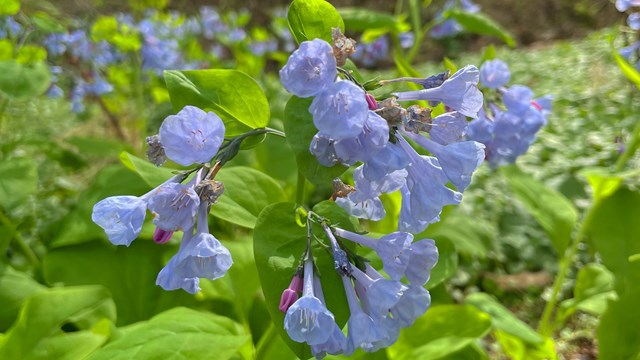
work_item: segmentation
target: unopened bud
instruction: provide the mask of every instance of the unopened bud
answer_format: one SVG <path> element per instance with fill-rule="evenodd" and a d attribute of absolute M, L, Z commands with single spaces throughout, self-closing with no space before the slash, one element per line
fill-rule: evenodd
<path fill-rule="evenodd" d="M 157 226 L 154 232 L 153 237 L 154 242 L 160 244 L 164 244 L 168 242 L 171 238 L 173 234 L 173 231 L 170 231 L 164 230 L 158 227 Z"/>
<path fill-rule="evenodd" d="M 298 273 L 292 279 L 290 284 L 288 288 L 283 291 L 279 305 L 279 310 L 284 313 L 285 313 L 291 305 L 297 301 L 299 297 L 297 293 L 302 292 L 303 283 L 302 278 Z"/>
<path fill-rule="evenodd" d="M 369 93 L 365 93 L 365 97 L 369 108 L 369 110 L 377 110 L 378 108 L 378 104 L 374 97 L 370 94 Z"/>

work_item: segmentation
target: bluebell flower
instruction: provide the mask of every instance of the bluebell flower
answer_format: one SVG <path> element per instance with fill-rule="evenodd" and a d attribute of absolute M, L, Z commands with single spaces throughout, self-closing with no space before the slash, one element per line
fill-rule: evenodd
<path fill-rule="evenodd" d="M 324 136 L 320 133 L 317 133 L 313 138 L 310 144 L 310 152 L 315 156 L 319 163 L 325 166 L 330 167 L 336 165 L 339 161 L 335 151 L 334 144 L 336 142 L 328 137 Z"/>
<path fill-rule="evenodd" d="M 146 196 L 141 197 L 131 196 L 114 196 L 103 199 L 94 205 L 92 215 L 92 221 L 104 229 L 110 241 L 115 245 L 124 245 L 129 246 L 140 234 L 146 214 L 147 203 L 146 202 Z"/>
<path fill-rule="evenodd" d="M 386 146 L 376 153 L 376 155 L 365 161 L 362 169 L 364 178 L 370 181 L 379 181 L 392 172 L 406 168 L 410 164 L 410 159 L 398 144 L 389 142 Z"/>
<path fill-rule="evenodd" d="M 305 261 L 304 268 L 304 279 L 303 296 L 294 303 L 287 311 L 284 321 L 284 327 L 291 339 L 297 342 L 305 342 L 310 345 L 318 345 L 326 343 L 333 334 L 335 327 L 335 320 L 333 315 L 320 300 L 315 295 L 313 269 L 313 261 L 310 257 Z"/>
<path fill-rule="evenodd" d="M 157 227 L 167 231 L 175 231 L 188 229 L 194 226 L 197 211 L 200 204 L 200 199 L 194 188 L 194 184 L 183 185 L 178 183 L 169 183 L 158 187 L 152 193 L 148 201 L 148 209 L 153 212 L 155 216 L 153 222 Z"/>
<path fill-rule="evenodd" d="M 47 36 L 43 41 L 43 45 L 47 50 L 48 55 L 53 56 L 58 56 L 62 55 L 66 51 L 65 40 L 65 34 L 61 33 L 52 33 Z"/>
<path fill-rule="evenodd" d="M 214 112 L 206 112 L 194 106 L 185 106 L 178 114 L 167 116 L 160 127 L 159 134 L 161 143 L 165 149 L 166 156 L 173 161 L 184 166 L 188 166 L 196 163 L 200 164 L 210 161 L 218 151 L 223 141 L 224 137 L 225 127 L 221 119 Z"/>
<path fill-rule="evenodd" d="M 431 128 L 429 134 L 432 140 L 440 144 L 445 145 L 456 142 L 462 141 L 465 137 L 468 126 L 468 123 L 465 116 L 456 111 L 444 113 L 432 119 Z"/>
<path fill-rule="evenodd" d="M 364 293 L 360 298 L 366 297 L 371 311 L 380 316 L 387 316 L 390 308 L 396 305 L 403 293 L 408 288 L 400 282 L 396 280 L 388 280 L 382 277 L 372 278 L 356 267 L 353 267 L 353 276 L 357 283 L 363 286 Z"/>
<path fill-rule="evenodd" d="M 347 299 L 350 311 L 350 316 L 348 323 L 347 350 L 344 355 L 351 355 L 357 348 L 361 348 L 365 351 L 373 351 L 375 348 L 375 343 L 384 339 L 386 335 L 385 331 L 376 325 L 372 317 L 365 313 L 359 303 L 354 289 L 351 280 L 348 276 L 341 276 Z"/>
<path fill-rule="evenodd" d="M 200 17 L 202 24 L 203 34 L 206 39 L 211 40 L 218 34 L 225 33 L 228 29 L 227 25 L 223 23 L 219 14 L 213 7 L 208 6 L 204 6 L 200 8 Z"/>
<path fill-rule="evenodd" d="M 196 235 L 188 241 L 184 247 L 182 247 L 177 255 L 177 260 L 174 271 L 178 275 L 187 278 L 193 277 L 214 280 L 223 276 L 233 264 L 233 261 L 229 250 L 220 243 L 213 235 L 209 233 L 208 224 L 208 204 L 202 203 L 199 208 L 198 215 L 198 222 Z"/>
<path fill-rule="evenodd" d="M 534 95 L 532 90 L 528 87 L 523 85 L 514 85 L 509 88 L 502 90 L 503 97 L 502 99 L 505 106 L 507 110 L 515 114 L 519 114 L 523 113 L 527 111 L 531 108 L 531 103 L 533 99 Z"/>
<path fill-rule="evenodd" d="M 634 6 L 640 6 L 640 0 L 616 0 L 615 4 L 616 8 L 619 12 L 624 12 L 630 8 Z"/>
<path fill-rule="evenodd" d="M 495 60 L 490 60 L 483 63 L 480 69 L 480 84 L 485 87 L 495 89 L 505 85 L 509 82 L 510 78 L 510 72 L 507 64 L 499 59 L 493 59 Z"/>
<path fill-rule="evenodd" d="M 448 19 L 438 24 L 434 25 L 431 29 L 429 33 L 432 38 L 436 39 L 440 39 L 453 36 L 459 33 L 463 30 L 462 26 L 454 20 Z"/>
<path fill-rule="evenodd" d="M 406 133 L 404 134 L 413 140 L 419 145 L 435 155 L 442 169 L 451 183 L 460 191 L 464 191 L 469 185 L 471 181 L 471 177 L 473 173 L 483 161 L 485 156 L 484 150 L 485 146 L 479 142 L 473 141 L 467 141 L 452 143 L 446 145 L 442 145 L 425 137 L 418 134 Z"/>
<path fill-rule="evenodd" d="M 400 47 L 406 49 L 410 48 L 414 45 L 415 41 L 415 37 L 414 33 L 410 31 L 406 31 L 398 34 L 399 41 L 400 43 Z"/>
<path fill-rule="evenodd" d="M 483 96 L 477 86 L 479 79 L 479 71 L 474 65 L 467 65 L 459 70 L 453 75 L 442 83 L 439 87 L 414 91 L 395 93 L 392 94 L 398 97 L 398 101 L 419 100 L 425 100 L 441 102 L 446 106 L 459 112 L 464 115 L 475 118 L 483 103 Z"/>
<path fill-rule="evenodd" d="M 398 322 L 401 327 L 407 327 L 413 325 L 416 319 L 424 314 L 430 306 L 431 300 L 429 292 L 421 286 L 410 285 L 403 293 L 396 305 L 390 309 L 392 315 Z"/>
<path fill-rule="evenodd" d="M 410 254 L 408 263 L 404 274 L 410 284 L 422 286 L 428 282 L 431 271 L 438 261 L 439 253 L 434 240 L 430 239 L 423 239 L 410 244 Z"/>
<path fill-rule="evenodd" d="M 351 138 L 346 138 L 335 141 L 334 146 L 336 155 L 342 164 L 348 165 L 352 165 L 358 162 L 367 160 L 383 148 L 388 143 L 389 135 L 389 127 L 387 121 L 372 111 L 368 111 L 368 117 L 365 122 L 362 131 L 358 136 Z"/>
<path fill-rule="evenodd" d="M 640 30 L 640 13 L 633 13 L 628 16 L 627 21 L 628 26 L 633 30 Z"/>
<path fill-rule="evenodd" d="M 315 345 L 311 345 L 311 349 L 313 356 L 317 359 L 323 359 L 328 354 L 335 355 L 343 353 L 347 348 L 347 343 L 346 338 L 338 325 L 334 322 L 333 330 L 327 341 L 324 343 Z M 319 278 L 314 275 L 314 290 L 316 297 L 320 300 L 322 304 L 326 306 L 326 303 Z"/>
<path fill-rule="evenodd" d="M 177 254 L 173 256 L 165 266 L 159 273 L 156 280 L 156 284 L 165 290 L 169 291 L 173 290 L 182 289 L 192 294 L 196 294 L 200 290 L 199 283 L 199 278 L 195 276 L 183 276 L 177 273 L 177 268 L 180 258 L 181 252 L 193 237 L 193 227 L 184 231 L 180 246 L 180 249 Z"/>
<path fill-rule="evenodd" d="M 349 81 L 339 81 L 324 89 L 324 91 L 316 96 L 309 108 L 309 110 L 313 117 L 314 124 L 319 131 L 324 135 L 335 140 L 356 137 L 362 132 L 365 123 L 369 116 L 369 112 L 364 90 L 353 83 Z"/>
<path fill-rule="evenodd" d="M 54 99 L 58 98 L 62 98 L 64 95 L 64 91 L 58 85 L 54 84 L 53 83 L 47 92 L 47 94 L 46 92 L 47 97 Z"/>
<path fill-rule="evenodd" d="M 436 158 L 425 156 L 420 156 L 400 135 L 397 141 L 411 160 L 411 164 L 408 168 L 407 186 L 401 190 L 403 197 L 398 230 L 417 233 L 423 231 L 429 223 L 437 222 L 443 207 L 449 205 L 460 204 L 462 194 L 446 187 L 448 179 Z"/>
<path fill-rule="evenodd" d="M 389 52 L 389 40 L 387 36 L 380 36 L 373 41 L 369 42 L 360 41 L 356 44 L 355 53 L 351 55 L 351 59 L 359 63 L 366 68 L 371 68 L 386 60 Z"/>
<path fill-rule="evenodd" d="M 337 75 L 336 62 L 331 45 L 320 39 L 315 39 L 311 41 L 305 41 L 301 43 L 299 48 L 291 54 L 286 64 L 279 72 L 281 82 L 285 89 L 296 96 L 304 98 L 317 95 L 329 87 L 335 82 Z"/>
<path fill-rule="evenodd" d="M 355 201 L 350 197 L 336 199 L 335 203 L 349 213 L 350 215 L 358 218 L 376 221 L 383 219 L 386 215 L 386 211 L 380 199 L 376 195 L 376 197 Z"/>
<path fill-rule="evenodd" d="M 379 339 L 372 342 L 370 347 L 368 347 L 365 351 L 370 352 L 374 352 L 382 348 L 387 347 L 396 342 L 399 336 L 400 329 L 399 322 L 394 318 L 389 315 L 389 309 L 385 309 L 381 311 L 373 309 L 377 300 L 374 295 L 369 294 L 365 286 L 362 285 L 359 281 L 355 281 L 354 287 L 361 304 L 363 310 L 373 321 L 374 326 L 376 327 L 381 335 Z M 375 279 L 382 279 L 382 275 Z"/>
<path fill-rule="evenodd" d="M 88 85 L 81 79 L 78 79 L 74 85 L 71 90 L 70 99 L 72 107 L 71 111 L 75 113 L 82 113 L 85 109 L 84 100 L 87 94 L 87 89 Z"/>

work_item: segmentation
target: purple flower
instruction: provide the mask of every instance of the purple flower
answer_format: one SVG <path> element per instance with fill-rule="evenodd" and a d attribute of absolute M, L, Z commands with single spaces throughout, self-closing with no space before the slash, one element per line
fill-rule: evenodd
<path fill-rule="evenodd" d="M 389 309 L 396 305 L 403 293 L 408 288 L 400 282 L 395 280 L 388 280 L 381 277 L 372 278 L 356 267 L 353 267 L 353 275 L 357 283 L 358 283 L 363 287 L 364 293 L 360 298 L 367 297 L 369 306 L 371 311 L 378 316 L 385 317 L 388 315 Z"/>
<path fill-rule="evenodd" d="M 407 327 L 412 325 L 418 317 L 422 316 L 427 310 L 431 303 L 430 293 L 421 286 L 410 285 L 403 293 L 396 305 L 390 309 L 393 316 L 398 322 L 400 327 Z"/>
<path fill-rule="evenodd" d="M 357 348 L 361 348 L 365 351 L 374 351 L 376 343 L 384 339 L 386 335 L 382 328 L 377 326 L 372 317 L 365 313 L 358 301 L 356 294 L 349 277 L 345 276 L 341 276 L 343 283 L 350 311 L 350 316 L 348 323 L 347 349 L 344 355 L 351 355 Z"/>
<path fill-rule="evenodd" d="M 124 245 L 129 246 L 140 234 L 145 217 L 147 205 L 145 197 L 127 196 L 114 196 L 103 199 L 93 206 L 92 221 L 104 229 L 110 241 L 115 245 Z"/>
<path fill-rule="evenodd" d="M 183 185 L 178 183 L 169 183 L 158 187 L 152 192 L 148 206 L 149 210 L 153 212 L 155 217 L 153 223 L 160 228 L 167 231 L 172 231 L 185 230 L 194 226 L 196 213 L 200 202 L 200 198 L 193 188 L 194 184 Z"/>
<path fill-rule="evenodd" d="M 431 128 L 429 134 L 432 140 L 440 144 L 445 145 L 463 140 L 466 134 L 468 123 L 465 116 L 456 111 L 444 113 L 438 116 L 432 120 Z"/>
<path fill-rule="evenodd" d="M 323 91 L 334 83 L 337 75 L 336 60 L 333 54 L 333 49 L 327 42 L 320 39 L 315 39 L 311 41 L 305 41 L 301 43 L 299 48 L 291 54 L 286 64 L 279 72 L 281 81 L 286 90 L 295 95 L 303 98 L 316 95 Z"/>
<path fill-rule="evenodd" d="M 628 26 L 633 30 L 640 30 L 640 13 L 633 13 L 628 16 L 627 21 Z"/>
<path fill-rule="evenodd" d="M 159 134 L 161 143 L 165 149 L 166 156 L 173 161 L 184 166 L 188 166 L 196 163 L 200 164 L 210 161 L 217 152 L 224 138 L 225 127 L 221 119 L 214 112 L 206 112 L 194 106 L 185 106 L 178 114 L 169 116 L 165 119 L 160 127 Z"/>
<path fill-rule="evenodd" d="M 333 331 L 328 339 L 325 343 L 315 345 L 311 345 L 312 354 L 318 359 L 323 359 L 328 354 L 336 355 L 344 352 L 347 348 L 347 343 L 346 338 L 337 323 L 334 323 Z M 314 275 L 314 289 L 316 296 L 321 302 L 322 304 L 326 306 L 325 300 L 320 281 L 318 277 Z"/>
<path fill-rule="evenodd" d="M 615 4 L 616 8 L 619 12 L 624 12 L 630 8 L 631 7 L 636 6 L 640 6 L 640 0 L 616 0 Z"/>
<path fill-rule="evenodd" d="M 472 65 L 468 65 L 459 70 L 452 76 L 443 82 L 439 87 L 414 91 L 395 93 L 392 94 L 398 97 L 398 101 L 419 100 L 425 100 L 441 102 L 446 106 L 457 111 L 466 116 L 475 118 L 483 103 L 483 95 L 478 89 L 479 73 L 478 69 Z"/>
<path fill-rule="evenodd" d="M 372 111 L 368 111 L 368 116 L 359 135 L 355 137 L 342 139 L 335 141 L 334 146 L 335 152 L 340 162 L 346 165 L 352 165 L 360 161 L 365 161 L 373 156 L 387 144 L 389 136 L 389 127 L 387 121 Z"/>
<path fill-rule="evenodd" d="M 362 131 L 365 123 L 369 117 L 369 112 L 364 90 L 363 90 L 353 83 L 349 81 L 339 81 L 324 89 L 324 91 L 316 96 L 309 108 L 310 113 L 312 114 L 314 123 L 316 127 L 323 135 L 335 140 L 357 137 Z"/>
<path fill-rule="evenodd" d="M 358 218 L 376 221 L 383 219 L 386 215 L 386 212 L 380 199 L 377 197 L 355 201 L 350 197 L 345 198 L 337 198 L 335 201 L 337 205 L 341 207 L 351 215 Z"/>
<path fill-rule="evenodd" d="M 507 64 L 499 59 L 486 61 L 481 67 L 480 70 L 480 84 L 485 87 L 495 89 L 505 85 L 509 82 L 510 78 L 510 72 Z"/>
<path fill-rule="evenodd" d="M 156 284 L 165 290 L 169 291 L 173 290 L 182 289 L 192 294 L 196 293 L 200 290 L 199 283 L 199 278 L 195 276 L 185 276 L 178 274 L 177 267 L 180 260 L 180 251 L 182 251 L 186 245 L 193 237 L 193 226 L 192 228 L 186 229 L 182 238 L 178 254 L 174 255 L 161 271 L 160 271 L 156 280 Z"/>
<path fill-rule="evenodd" d="M 315 156 L 319 163 L 325 166 L 330 167 L 336 165 L 339 161 L 335 151 L 334 145 L 335 141 L 327 137 L 322 135 L 321 133 L 317 133 L 313 138 L 310 144 L 310 152 Z"/>
<path fill-rule="evenodd" d="M 333 334 L 336 326 L 335 320 L 333 315 L 320 300 L 315 295 L 313 279 L 313 263 L 311 257 L 305 261 L 304 270 L 304 279 L 303 296 L 294 303 L 287 311 L 284 321 L 284 327 L 291 339 L 297 342 L 305 342 L 310 345 L 318 345 L 326 343 Z"/>
<path fill-rule="evenodd" d="M 279 310 L 284 313 L 288 310 L 291 305 L 299 299 L 298 293 L 302 292 L 302 288 L 303 284 L 302 277 L 296 273 L 293 277 L 288 288 L 283 291 L 279 305 Z"/>
<path fill-rule="evenodd" d="M 482 162 L 485 156 L 484 150 L 485 146 L 479 142 L 471 141 L 460 142 L 443 145 L 417 134 L 404 133 L 422 147 L 426 149 L 436 156 L 441 167 L 451 183 L 460 191 L 464 191 L 470 184 L 472 174 Z"/>

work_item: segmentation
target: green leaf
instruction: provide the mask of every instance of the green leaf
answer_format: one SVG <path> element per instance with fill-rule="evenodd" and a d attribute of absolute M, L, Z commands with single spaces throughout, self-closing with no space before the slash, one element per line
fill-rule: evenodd
<path fill-rule="evenodd" d="M 39 62 L 24 64 L 14 61 L 0 61 L 0 92 L 2 92 L 11 98 L 22 99 L 39 96 L 49 89 L 51 82 L 51 75 L 48 66 L 43 62 Z"/>
<path fill-rule="evenodd" d="M 6 331 L 16 318 L 19 310 L 24 300 L 30 296 L 46 289 L 43 285 L 40 284 L 24 273 L 17 271 L 7 265 L 0 263 L 0 332 Z"/>
<path fill-rule="evenodd" d="M 540 344 L 544 342 L 543 338 L 527 324 L 519 319 L 510 311 L 489 295 L 485 293 L 475 293 L 470 295 L 465 299 L 465 303 L 472 305 L 491 316 L 493 325 L 497 329 L 517 337 L 528 343 L 536 344 Z"/>
<path fill-rule="evenodd" d="M 32 63 L 40 63 L 46 61 L 47 57 L 47 53 L 46 49 L 40 46 L 32 45 L 25 45 L 20 47 L 17 54 L 16 61 L 23 64 Z"/>
<path fill-rule="evenodd" d="M 431 308 L 410 327 L 402 331 L 397 342 L 386 350 L 388 354 L 393 360 L 418 359 L 438 359 L 454 353 L 470 345 L 480 338 L 484 337 L 491 328 L 491 318 L 485 313 L 469 305 L 439 305 Z"/>
<path fill-rule="evenodd" d="M 337 10 L 329 2 L 322 0 L 294 0 L 289 7 L 287 17 L 290 30 L 294 38 L 298 44 L 307 40 L 312 40 L 316 38 L 322 39 L 330 43 L 332 42 L 332 28 L 339 27 L 343 33 L 345 28 L 343 20 Z"/>
<path fill-rule="evenodd" d="M 640 290 L 633 293 L 626 294 L 616 301 L 610 301 L 607 310 L 601 319 L 597 332 L 599 348 L 599 354 L 602 359 L 638 359 L 640 356 L 640 329 L 637 325 L 640 321 L 640 307 L 638 307 L 638 301 L 640 298 Z"/>
<path fill-rule="evenodd" d="M 502 167 L 500 170 L 507 179 L 510 189 L 523 204 L 525 207 L 541 226 L 549 237 L 558 254 L 563 255 L 570 241 L 575 224 L 577 220 L 577 212 L 571 202 L 560 193 L 548 187 L 522 171 L 516 165 Z"/>
<path fill-rule="evenodd" d="M 395 17 L 386 13 L 373 10 L 369 8 L 339 8 L 338 11 L 344 21 L 345 27 L 350 31 L 356 31 L 360 32 L 371 29 L 384 28 L 391 30 L 395 28 L 399 23 Z"/>
<path fill-rule="evenodd" d="M 194 304 L 193 296 L 183 291 L 168 292 L 155 285 L 157 275 L 166 262 L 168 253 L 172 254 L 176 251 L 175 247 L 159 246 L 150 241 L 146 241 L 138 239 L 129 247 L 118 247 L 102 242 L 92 242 L 58 248 L 48 252 L 43 261 L 44 280 L 49 284 L 77 285 L 94 284 L 101 284 L 109 290 L 118 309 L 118 324 L 123 325 L 146 319 L 173 306 Z"/>
<path fill-rule="evenodd" d="M 13 15 L 17 14 L 20 9 L 20 1 L 18 0 L 0 0 L 0 16 L 5 15 Z"/>
<path fill-rule="evenodd" d="M 326 167 L 320 164 L 310 152 L 309 147 L 314 135 L 318 132 L 313 123 L 312 117 L 308 110 L 313 99 L 309 98 L 304 99 L 292 96 L 286 105 L 284 112 L 284 130 L 288 134 L 287 141 L 295 153 L 298 169 L 306 179 L 315 184 L 323 184 L 330 183 L 334 178 L 338 177 L 347 170 L 347 166 L 337 165 L 330 167 Z"/>
<path fill-rule="evenodd" d="M 237 359 L 242 349 L 252 339 L 244 331 L 240 325 L 228 318 L 206 312 L 198 311 L 186 308 L 178 307 L 164 312 L 141 324 L 137 324 L 124 335 L 111 342 L 91 355 L 89 360 L 99 360 L 104 359 L 113 360 L 137 358 L 142 359 L 209 359 L 213 358 L 222 360 L 229 359 Z"/>
<path fill-rule="evenodd" d="M 496 57 L 496 50 L 494 45 L 492 44 L 488 44 L 490 45 L 486 46 L 485 50 L 483 53 L 482 62 L 483 62 L 495 59 Z"/>
<path fill-rule="evenodd" d="M 630 261 L 630 257 L 640 252 L 640 202 L 640 193 L 622 187 L 613 194 L 599 202 L 589 217 L 590 221 L 587 225 L 587 234 L 601 256 L 603 264 L 616 276 L 616 289 L 620 295 L 629 291 L 640 290 L 640 264 Z"/>
<path fill-rule="evenodd" d="M 31 20 L 36 27 L 40 30 L 46 33 L 62 33 L 66 31 L 65 26 L 57 19 L 51 16 L 47 13 L 42 11 L 38 11 L 31 16 Z"/>
<path fill-rule="evenodd" d="M 454 210 L 441 220 L 441 224 L 432 231 L 428 232 L 430 238 L 438 240 L 444 238 L 453 243 L 458 252 L 469 257 L 486 258 L 488 252 L 491 247 L 494 235 L 496 231 L 490 223 L 474 221 L 464 214 L 459 211 Z"/>
<path fill-rule="evenodd" d="M 287 288 L 295 272 L 306 246 L 307 229 L 297 224 L 297 206 L 292 203 L 278 203 L 266 207 L 259 216 L 254 232 L 254 254 L 268 310 L 274 325 L 280 335 L 294 352 L 302 359 L 311 357 L 308 345 L 295 342 L 290 339 L 283 327 L 284 315 L 278 308 L 282 291 Z M 323 292 L 326 294 L 327 306 L 334 315 L 338 324 L 342 326 L 346 323 L 349 313 L 346 299 L 341 279 L 334 269 L 332 258 L 312 240 L 312 249 L 322 281 Z M 323 205 L 313 209 L 322 216 L 329 217 L 332 222 L 340 222 L 343 226 L 348 224 L 343 220 L 339 220 L 345 215 L 339 215 L 337 221 L 333 219 L 338 210 L 329 205 Z M 346 225 L 348 230 L 354 230 Z M 323 241 L 327 242 L 326 237 Z"/>
<path fill-rule="evenodd" d="M 178 112 L 186 105 L 196 106 L 206 111 L 213 111 L 222 119 L 225 125 L 225 137 L 233 137 L 247 132 L 252 129 L 266 127 L 270 118 L 270 111 L 268 102 L 264 93 L 256 81 L 245 73 L 236 70 L 216 69 L 209 70 L 188 70 L 184 71 L 168 70 L 163 73 L 174 111 Z"/>
<path fill-rule="evenodd" d="M 151 188 L 155 187 L 163 183 L 176 174 L 171 171 L 175 171 L 165 167 L 158 167 L 146 160 L 140 158 L 125 151 L 120 153 L 119 158 L 123 165 L 140 176 Z"/>
<path fill-rule="evenodd" d="M 526 343 L 520 338 L 503 331 L 495 330 L 494 334 L 504 352 L 513 360 L 538 360 L 542 359 L 553 360 L 558 360 L 557 353 L 555 349 L 555 344 L 552 338 L 545 338 L 542 343 L 536 344 Z"/>
<path fill-rule="evenodd" d="M 597 203 L 607 197 L 615 193 L 623 182 L 624 177 L 619 174 L 612 174 L 605 169 L 597 168 L 593 168 L 589 169 L 584 169 L 580 174 L 586 177 L 593 191 L 592 195 L 595 203 Z"/>
<path fill-rule="evenodd" d="M 459 9 L 449 9 L 445 14 L 445 18 L 454 20 L 460 24 L 464 29 L 470 32 L 482 35 L 494 36 L 505 42 L 508 46 L 513 47 L 515 46 L 515 41 L 512 35 L 491 19 L 480 13 L 471 13 L 463 11 Z"/>
<path fill-rule="evenodd" d="M 556 318 L 556 323 L 561 324 L 572 314 L 577 310 L 583 311 L 600 317 L 606 310 L 608 300 L 614 300 L 616 296 L 614 289 L 615 276 L 601 264 L 590 263 L 584 266 L 578 273 L 575 286 L 573 291 L 574 297 L 561 302 L 558 314 Z"/>
<path fill-rule="evenodd" d="M 106 341 L 105 337 L 98 339 L 88 336 L 87 332 L 80 332 L 85 335 L 70 337 L 60 328 L 64 325 L 70 324 L 76 328 L 82 330 L 90 329 L 92 325 L 105 318 L 115 322 L 116 310 L 107 290 L 100 286 L 85 286 L 81 287 L 55 288 L 36 293 L 25 301 L 22 308 L 18 319 L 6 334 L 0 349 L 0 359 L 51 359 L 54 354 L 72 350 L 76 352 L 77 358 L 82 358 Z"/>
<path fill-rule="evenodd" d="M 248 228 L 253 228 L 259 215 L 263 208 L 272 203 L 281 202 L 286 200 L 286 196 L 280 185 L 271 177 L 257 170 L 247 167 L 231 167 L 221 169 L 215 179 L 223 182 L 225 187 L 225 192 L 219 199 L 218 203 L 213 206 L 212 214 L 216 217 Z"/>
<path fill-rule="evenodd" d="M 444 57 L 443 62 L 443 67 L 447 70 L 452 74 L 454 74 L 458 69 L 458 68 L 452 60 L 447 57 Z"/>
<path fill-rule="evenodd" d="M 624 58 L 619 54 L 617 50 L 614 49 L 612 52 L 617 65 L 628 80 L 630 80 L 634 85 L 640 89 L 640 72 L 635 68 Z"/>
<path fill-rule="evenodd" d="M 9 212 L 22 204 L 32 195 L 37 191 L 38 176 L 37 173 L 37 167 L 33 159 L 29 158 L 14 158 L 0 162 L 0 190 L 0 206 Z"/>

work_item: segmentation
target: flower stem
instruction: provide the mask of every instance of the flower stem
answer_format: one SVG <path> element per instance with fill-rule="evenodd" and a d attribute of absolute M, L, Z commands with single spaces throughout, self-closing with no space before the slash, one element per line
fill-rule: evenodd
<path fill-rule="evenodd" d="M 18 247 L 25 256 L 31 263 L 35 267 L 39 266 L 40 262 L 38 258 L 17 229 L 13 223 L 4 213 L 5 212 L 0 211 L 0 222 L 5 226 L 10 229 L 10 233 L 13 233 L 12 237 Z"/>

